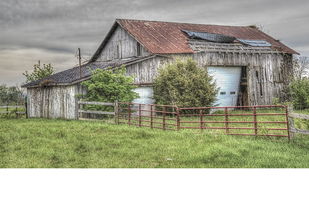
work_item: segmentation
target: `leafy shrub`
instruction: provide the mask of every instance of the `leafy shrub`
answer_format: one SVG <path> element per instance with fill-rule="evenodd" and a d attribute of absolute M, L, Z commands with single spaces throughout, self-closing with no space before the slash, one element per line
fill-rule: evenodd
<path fill-rule="evenodd" d="M 208 73 L 206 69 L 199 67 L 196 62 L 191 59 L 183 60 L 178 59 L 176 62 L 168 64 L 158 70 L 159 74 L 154 81 L 154 97 L 157 104 L 178 105 L 176 106 L 187 107 L 212 106 L 215 101 L 218 90 L 215 84 L 212 79 L 213 79 Z"/>
<path fill-rule="evenodd" d="M 111 68 L 107 69 L 98 69 L 92 70 L 92 75 L 91 79 L 81 83 L 87 88 L 87 93 L 82 97 L 88 101 L 111 102 L 120 101 L 126 102 L 130 102 L 134 99 L 139 95 L 132 90 L 137 87 L 133 85 L 133 78 L 125 75 L 126 69 L 123 65 L 122 67 L 116 68 L 112 70 Z"/>
<path fill-rule="evenodd" d="M 292 82 L 289 88 L 290 96 L 291 96 L 293 105 L 295 109 L 302 109 L 309 108 L 309 79 L 305 78 L 297 80 L 295 80 Z"/>

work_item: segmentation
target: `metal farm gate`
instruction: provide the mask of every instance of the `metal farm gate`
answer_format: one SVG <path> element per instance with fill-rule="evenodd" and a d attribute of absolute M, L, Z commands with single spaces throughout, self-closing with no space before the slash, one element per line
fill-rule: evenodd
<path fill-rule="evenodd" d="M 122 124 L 135 125 L 133 126 L 156 128 L 166 130 L 194 129 L 205 130 L 209 130 L 213 132 L 224 133 L 230 135 L 263 136 L 285 137 L 290 138 L 289 130 L 288 111 L 287 106 L 279 105 L 253 106 L 241 106 L 219 107 L 198 107 L 180 108 L 176 106 L 167 105 L 147 104 L 130 103 L 120 102 L 118 105 L 116 120 L 117 123 Z"/>

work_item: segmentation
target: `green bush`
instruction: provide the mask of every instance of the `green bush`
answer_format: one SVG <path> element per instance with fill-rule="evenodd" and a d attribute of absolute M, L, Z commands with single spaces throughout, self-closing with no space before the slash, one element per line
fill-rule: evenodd
<path fill-rule="evenodd" d="M 91 79 L 86 81 L 82 82 L 82 85 L 86 87 L 87 91 L 86 95 L 80 96 L 86 101 L 109 102 L 121 101 L 122 102 L 130 102 L 134 99 L 139 95 L 132 90 L 137 87 L 133 85 L 133 78 L 125 75 L 126 69 L 124 66 L 117 68 L 113 69 L 98 69 L 92 70 L 92 75 Z M 88 108 L 100 109 L 100 106 L 90 106 L 89 104 Z"/>
<path fill-rule="evenodd" d="M 154 81 L 154 97 L 157 104 L 176 105 L 182 107 L 191 107 L 208 106 L 212 106 L 216 100 L 216 96 L 218 91 L 212 77 L 208 74 L 207 70 L 198 66 L 196 62 L 191 59 L 183 60 L 178 59 L 176 62 L 168 64 L 158 70 L 159 74 Z"/>
<path fill-rule="evenodd" d="M 302 79 L 294 80 L 291 84 L 289 90 L 293 105 L 295 109 L 302 109 L 309 108 L 309 80 L 308 78 L 304 78 Z"/>

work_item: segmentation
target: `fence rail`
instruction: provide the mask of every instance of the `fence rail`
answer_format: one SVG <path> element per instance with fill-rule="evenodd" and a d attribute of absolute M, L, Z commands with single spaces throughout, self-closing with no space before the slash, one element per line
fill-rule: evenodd
<path fill-rule="evenodd" d="M 111 115 L 115 116 L 117 113 L 118 106 L 118 102 L 113 103 L 109 102 L 95 102 L 83 101 L 79 101 L 78 104 L 78 110 L 79 116 L 78 114 L 78 119 L 83 120 L 95 119 L 88 116 L 87 117 L 83 117 L 83 114 L 103 115 Z M 83 107 L 84 105 L 89 106 L 89 105 L 100 106 L 104 106 L 113 107 L 114 112 L 113 110 L 111 113 L 111 111 L 93 110 L 83 109 Z M 116 121 L 116 118 L 115 119 Z"/>
<path fill-rule="evenodd" d="M 131 103 L 123 102 L 119 102 L 118 104 L 117 119 L 118 124 L 124 124 L 133 125 L 141 127 L 145 127 L 156 128 L 166 130 L 177 130 L 178 126 L 177 121 L 177 107 L 169 105 L 145 104 Z"/>
<path fill-rule="evenodd" d="M 242 106 L 220 107 L 197 107 L 181 108 L 171 105 L 145 104 L 122 102 L 117 103 L 89 102 L 78 102 L 79 106 L 86 105 L 110 106 L 114 107 L 113 111 L 97 111 L 79 108 L 78 112 L 81 114 L 85 113 L 94 114 L 113 115 L 117 124 L 126 124 L 141 127 L 157 128 L 164 130 L 196 129 L 203 130 L 210 130 L 231 135 L 258 136 L 285 137 L 290 138 L 289 122 L 288 117 L 288 111 L 287 106 L 276 105 L 258 106 Z"/>
<path fill-rule="evenodd" d="M 225 132 L 225 134 L 232 135 L 261 136 L 284 137 L 289 138 L 289 123 L 287 117 L 287 111 L 286 106 L 274 105 L 267 106 L 241 106 L 219 107 L 202 107 L 180 108 L 180 128 L 187 129 L 196 129 L 221 130 Z M 274 119 L 273 121 L 269 121 L 270 117 Z M 277 126 L 282 124 L 282 127 Z"/>
<path fill-rule="evenodd" d="M 309 120 L 309 116 L 308 114 L 304 114 L 296 113 L 294 112 L 292 107 L 290 106 L 288 107 L 289 113 L 288 111 L 288 116 L 290 127 L 291 136 L 293 137 L 294 135 L 298 133 L 300 134 L 309 135 L 309 130 L 307 130 L 295 128 L 295 120 L 293 119 Z"/>
<path fill-rule="evenodd" d="M 26 115 L 26 105 L 0 105 L 0 115 L 6 115 L 4 116 L 9 117 L 9 115 L 15 115 L 16 118 L 20 117 L 24 115 Z M 22 109 L 24 110 L 21 110 Z"/>

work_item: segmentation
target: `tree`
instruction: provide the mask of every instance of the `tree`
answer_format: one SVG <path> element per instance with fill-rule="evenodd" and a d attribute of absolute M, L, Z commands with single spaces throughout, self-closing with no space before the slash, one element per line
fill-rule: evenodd
<path fill-rule="evenodd" d="M 133 85 L 133 78 L 125 75 L 126 69 L 123 65 L 121 67 L 113 69 L 110 68 L 106 69 L 98 69 L 92 70 L 92 75 L 91 79 L 81 83 L 87 88 L 87 94 L 83 95 L 83 99 L 89 101 L 110 102 L 121 101 L 126 102 L 130 102 L 134 99 L 139 95 L 132 90 L 137 87 Z"/>
<path fill-rule="evenodd" d="M 301 79 L 295 80 L 294 79 L 290 85 L 289 89 L 289 93 L 291 97 L 294 108 L 298 109 L 302 109 L 309 108 L 309 79 L 307 78 L 303 78 Z"/>
<path fill-rule="evenodd" d="M 16 86 L 8 87 L 5 85 L 0 85 L 0 104 L 8 104 L 23 103 L 24 99 L 24 97 L 23 93 L 20 88 Z"/>
<path fill-rule="evenodd" d="M 182 60 L 178 59 L 175 63 L 171 63 L 159 69 L 159 73 L 154 82 L 154 97 L 157 104 L 178 105 L 176 106 L 187 107 L 211 106 L 214 104 L 218 90 L 212 77 L 208 74 L 207 70 L 198 66 L 196 62 L 191 59 L 186 60 Z"/>
<path fill-rule="evenodd" d="M 300 57 L 294 57 L 293 61 L 294 73 L 294 79 L 299 80 L 303 77 L 306 76 L 308 76 L 309 62 L 309 58 L 307 57 L 302 56 Z"/>
<path fill-rule="evenodd" d="M 41 79 L 42 79 L 53 74 L 54 74 L 54 72 L 53 68 L 51 64 L 43 64 L 43 66 L 42 68 L 40 62 L 37 62 L 39 63 L 34 65 L 34 69 L 32 73 L 28 73 L 28 71 L 22 74 L 26 77 L 26 83 L 34 81 Z"/>

